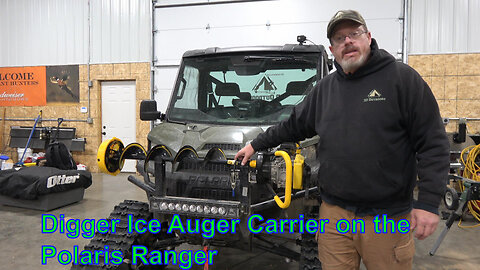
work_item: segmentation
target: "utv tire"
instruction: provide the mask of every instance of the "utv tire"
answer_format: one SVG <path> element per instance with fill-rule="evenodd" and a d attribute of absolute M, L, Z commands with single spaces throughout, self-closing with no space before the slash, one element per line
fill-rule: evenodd
<path fill-rule="evenodd" d="M 321 263 L 318 258 L 318 244 L 315 238 L 315 234 L 311 234 L 306 232 L 301 235 L 301 243 L 300 247 L 301 247 L 299 266 L 299 270 L 322 270 Z M 304 213 L 307 213 L 304 218 L 310 219 L 314 219 L 319 220 L 319 206 L 314 206 L 312 207 L 304 207 Z"/>
<path fill-rule="evenodd" d="M 315 234 L 303 233 L 301 241 L 301 252 L 299 264 L 299 270 L 322 270 L 321 264 L 318 258 L 318 245 L 315 239 Z"/>
<path fill-rule="evenodd" d="M 123 263 L 119 265 L 109 264 L 104 264 L 104 256 L 99 256 L 99 263 L 96 265 L 81 265 L 83 264 L 72 265 L 71 269 L 108 269 L 125 270 L 135 269 L 139 270 L 152 269 L 164 269 L 167 265 L 145 265 L 141 264 L 131 265 L 131 249 L 133 245 L 142 245 L 148 247 L 157 240 L 165 239 L 172 236 L 160 233 L 158 234 L 152 234 L 148 232 L 141 234 L 136 232 L 128 233 L 128 215 L 133 215 L 133 221 L 140 219 L 148 221 L 152 218 L 152 213 L 149 212 L 149 204 L 136 201 L 126 200 L 116 206 L 107 220 L 118 219 L 121 221 L 116 224 L 116 234 L 110 232 L 103 234 L 96 232 L 90 243 L 83 248 L 93 253 L 96 250 L 103 251 L 105 246 L 109 246 L 109 251 L 118 250 L 122 252 Z"/>

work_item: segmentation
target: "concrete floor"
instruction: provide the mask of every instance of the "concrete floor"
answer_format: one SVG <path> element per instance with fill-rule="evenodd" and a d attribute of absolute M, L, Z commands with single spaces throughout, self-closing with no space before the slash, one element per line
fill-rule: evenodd
<path fill-rule="evenodd" d="M 74 245 L 82 247 L 90 241 L 80 237 L 76 239 L 70 239 L 61 233 L 41 234 L 41 216 L 44 212 L 0 205 L 0 269 L 67 269 L 71 267 L 61 265 L 55 260 L 49 260 L 47 265 L 41 265 L 41 245 L 54 245 L 58 251 L 63 250 L 71 251 Z M 416 251 L 413 269 L 470 269 L 480 269 L 480 228 L 463 229 L 458 227 L 456 221 L 434 257 L 428 256 L 429 252 L 444 225 L 443 220 L 434 235 L 423 241 L 416 241 Z M 115 205 L 127 199 L 146 201 L 145 193 L 126 180 L 128 174 L 121 174 L 115 177 L 101 174 L 94 174 L 92 186 L 86 190 L 83 201 L 48 212 L 57 216 L 63 213 L 67 218 L 88 219 L 98 219 L 107 217 Z M 219 255 L 214 258 L 214 264 L 208 269 L 276 269 L 298 269 L 298 264 L 294 262 L 287 262 L 284 258 L 260 251 L 248 253 L 226 248 L 219 248 Z M 181 246 L 176 250 L 189 249 L 197 250 L 201 247 Z M 466 225 L 476 225 L 476 221 L 470 219 L 462 224 Z M 170 266 L 166 269 L 181 269 L 176 266 Z M 203 269 L 203 266 L 198 266 L 191 269 Z"/>

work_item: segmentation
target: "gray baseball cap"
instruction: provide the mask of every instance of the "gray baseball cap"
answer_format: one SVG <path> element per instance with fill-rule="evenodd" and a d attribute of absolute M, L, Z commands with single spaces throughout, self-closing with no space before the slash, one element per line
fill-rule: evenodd
<path fill-rule="evenodd" d="M 353 21 L 365 26 L 366 28 L 366 23 L 362 16 L 361 17 L 360 13 L 354 10 L 340 10 L 332 17 L 327 27 L 327 37 L 329 40 L 332 36 L 335 28 L 340 22 L 347 20 Z"/>

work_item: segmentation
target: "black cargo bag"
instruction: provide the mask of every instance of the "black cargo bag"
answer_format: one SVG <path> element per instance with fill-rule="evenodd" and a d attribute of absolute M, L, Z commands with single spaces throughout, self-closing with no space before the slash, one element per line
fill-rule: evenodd
<path fill-rule="evenodd" d="M 77 168 L 76 163 L 73 158 L 71 154 L 65 144 L 61 142 L 56 141 L 49 144 L 46 151 L 46 166 L 50 167 L 54 167 L 63 170 L 76 170 Z"/>
<path fill-rule="evenodd" d="M 66 192 L 68 190 L 81 188 L 84 189 L 89 187 L 92 183 L 92 176 L 90 172 L 81 170 L 61 170 L 56 168 L 46 167 L 24 167 L 6 170 L 0 170 L 0 195 L 8 196 L 12 198 L 28 200 L 34 200 L 41 196 L 56 193 Z"/>
<path fill-rule="evenodd" d="M 59 132 L 60 126 L 63 121 L 63 118 L 58 118 L 58 123 L 57 127 L 56 132 L 51 142 L 48 146 L 46 150 L 46 166 L 50 167 L 54 167 L 63 170 L 76 170 L 77 168 L 76 163 L 73 158 L 69 150 L 64 143 L 58 141 Z"/>

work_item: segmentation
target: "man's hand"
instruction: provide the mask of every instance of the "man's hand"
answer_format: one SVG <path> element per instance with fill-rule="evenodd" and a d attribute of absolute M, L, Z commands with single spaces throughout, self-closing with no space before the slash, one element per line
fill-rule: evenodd
<path fill-rule="evenodd" d="M 424 239 L 431 235 L 436 229 L 439 222 L 439 216 L 433 213 L 420 209 L 413 209 L 411 213 L 412 213 L 411 227 L 410 230 L 415 230 L 415 237 L 420 240 Z"/>
<path fill-rule="evenodd" d="M 249 159 L 255 152 L 255 151 L 251 145 L 249 144 L 243 148 L 236 154 L 235 159 L 236 160 L 240 159 L 242 161 L 241 163 L 242 165 L 246 165 L 246 164 Z"/>

